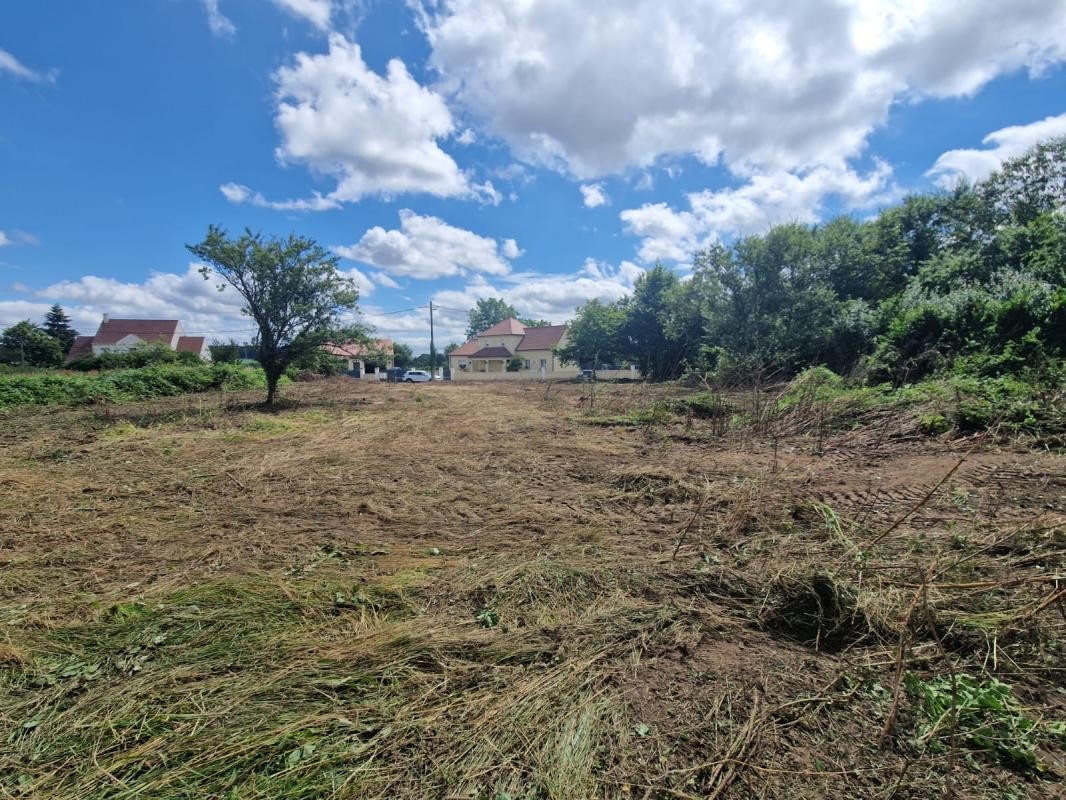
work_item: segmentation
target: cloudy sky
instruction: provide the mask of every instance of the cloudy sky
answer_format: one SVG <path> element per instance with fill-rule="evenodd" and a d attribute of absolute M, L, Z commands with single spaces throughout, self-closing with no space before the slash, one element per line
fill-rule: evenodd
<path fill-rule="evenodd" d="M 785 221 L 813 223 L 839 212 L 865 217 L 905 194 L 982 176 L 1042 138 L 1066 133 L 1066 0 L 426 0 L 39 0 L 0 4 L 0 325 L 38 316 L 54 301 L 66 306 L 82 331 L 93 332 L 101 315 L 180 317 L 188 331 L 241 340 L 253 333 L 235 298 L 202 280 L 183 245 L 201 239 L 209 223 L 282 235 L 295 230 L 334 250 L 362 288 L 361 308 L 379 332 L 424 348 L 428 340 L 426 302 L 439 304 L 440 342 L 460 341 L 467 309 L 481 296 L 503 296 L 524 314 L 562 322 L 587 298 L 620 298 L 646 266 L 660 261 L 684 273 L 695 249 Z"/>

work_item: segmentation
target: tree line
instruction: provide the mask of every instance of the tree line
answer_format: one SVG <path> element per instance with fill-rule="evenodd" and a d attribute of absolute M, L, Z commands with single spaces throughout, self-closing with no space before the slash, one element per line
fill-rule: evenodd
<path fill-rule="evenodd" d="M 0 363 L 19 366 L 52 367 L 60 365 L 69 351 L 78 333 L 71 325 L 71 320 L 60 305 L 56 304 L 44 315 L 43 324 L 38 325 L 29 320 L 24 320 L 9 327 L 0 332 Z"/>
<path fill-rule="evenodd" d="M 860 374 L 872 381 L 910 381 L 951 369 L 981 375 L 1020 373 L 1061 378 L 1066 332 L 1066 136 L 1045 142 L 1005 164 L 986 180 L 944 191 L 912 195 L 868 221 L 841 216 L 819 225 L 781 224 L 761 234 L 716 244 L 695 254 L 691 276 L 684 279 L 659 264 L 638 279 L 632 295 L 611 304 L 593 300 L 579 308 L 560 356 L 580 364 L 632 361 L 652 380 L 669 380 L 694 371 L 730 382 L 757 376 L 786 378 L 810 366 L 823 365 L 841 374 Z"/>

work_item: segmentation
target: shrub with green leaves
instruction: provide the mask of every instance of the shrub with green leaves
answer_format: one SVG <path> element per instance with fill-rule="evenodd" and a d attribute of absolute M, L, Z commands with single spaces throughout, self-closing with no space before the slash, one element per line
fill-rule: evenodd
<path fill-rule="evenodd" d="M 1042 738 L 1062 735 L 1066 730 L 1061 723 L 1049 723 L 1035 720 L 1026 715 L 1014 696 L 1010 687 L 994 677 L 984 679 L 965 674 L 943 676 L 927 682 L 909 673 L 906 678 L 907 689 L 917 702 L 922 715 L 915 741 L 937 751 L 946 749 L 953 732 L 965 746 L 988 753 L 1013 766 L 1032 769 L 1039 768 L 1036 752 L 1037 745 Z"/>
<path fill-rule="evenodd" d="M 231 391 L 264 387 L 265 379 L 262 370 L 228 364 L 201 364 L 194 366 L 167 364 L 135 369 L 106 371 L 93 376 L 62 373 L 0 375 L 0 408 L 22 405 L 74 405 L 105 401 L 132 401 L 219 389 Z"/>

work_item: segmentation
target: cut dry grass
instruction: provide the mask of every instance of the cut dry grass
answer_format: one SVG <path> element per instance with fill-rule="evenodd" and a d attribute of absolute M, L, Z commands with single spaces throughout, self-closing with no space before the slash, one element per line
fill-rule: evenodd
<path fill-rule="evenodd" d="M 910 422 L 861 408 L 851 425 L 823 425 L 817 403 L 792 407 L 788 421 L 736 422 L 753 398 L 691 398 L 675 386 L 598 387 L 596 416 L 623 418 L 651 402 L 669 410 L 660 421 L 592 426 L 579 386 L 363 386 L 342 380 L 295 387 L 284 410 L 267 414 L 240 398 L 188 397 L 147 404 L 15 414 L 0 441 L 0 798 L 506 798 L 763 797 L 1053 796 L 1066 767 L 1053 722 L 1062 719 L 1064 480 L 1061 457 L 1017 448 L 923 439 Z M 909 686 L 933 686 L 941 709 L 950 675 L 966 675 L 971 695 L 1004 684 L 1032 726 L 1033 762 L 1007 763 L 974 732 L 974 714 L 932 720 Z"/>

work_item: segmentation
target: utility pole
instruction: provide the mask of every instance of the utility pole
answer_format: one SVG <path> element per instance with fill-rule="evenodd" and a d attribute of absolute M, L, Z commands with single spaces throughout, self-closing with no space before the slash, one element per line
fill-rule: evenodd
<path fill-rule="evenodd" d="M 429 305 L 430 335 L 431 333 L 430 343 L 431 379 L 436 380 L 436 353 L 434 331 L 433 308 L 433 304 L 430 300 Z"/>

